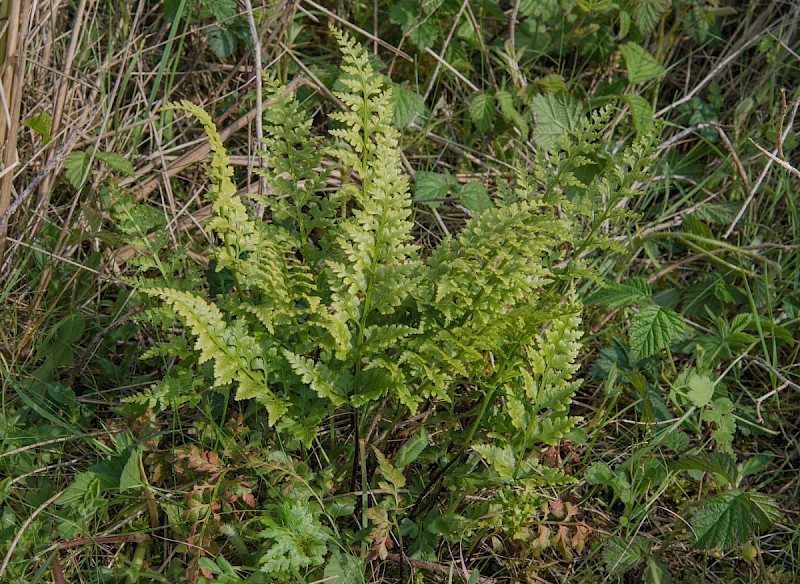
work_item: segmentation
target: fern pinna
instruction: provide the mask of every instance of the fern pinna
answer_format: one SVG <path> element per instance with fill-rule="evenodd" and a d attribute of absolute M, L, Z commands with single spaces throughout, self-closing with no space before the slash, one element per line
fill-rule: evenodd
<path fill-rule="evenodd" d="M 583 216 L 552 183 L 519 173 L 516 187 L 498 198 L 497 205 L 474 215 L 459 232 L 426 253 L 414 240 L 408 179 L 401 164 L 398 132 L 392 125 L 391 89 L 373 68 L 366 53 L 349 35 L 333 30 L 344 57 L 340 82 L 346 90 L 335 93 L 346 108 L 330 115 L 329 139 L 316 138 L 301 105 L 274 80 L 266 79 L 272 105 L 265 112 L 266 153 L 261 171 L 271 190 L 266 196 L 253 198 L 268 211 L 268 221 L 253 220 L 237 195 L 226 151 L 208 114 L 188 101 L 169 106 L 192 113 L 205 128 L 212 150 L 209 193 L 214 215 L 208 226 L 218 242 L 214 252 L 216 274 L 225 273 L 231 285 L 212 293 L 143 286 L 142 291 L 169 304 L 194 338 L 195 354 L 182 359 L 182 369 L 210 371 L 200 365 L 211 361 L 209 386 L 219 392 L 234 390 L 236 400 L 254 399 L 266 408 L 276 449 L 335 467 L 327 492 L 298 496 L 339 529 L 373 528 L 366 538 L 385 556 L 378 534 L 384 529 L 421 557 L 429 556 L 431 532 L 420 527 L 445 514 L 476 526 L 486 523 L 493 500 L 467 509 L 462 505 L 469 492 L 488 488 L 505 498 L 519 488 L 570 481 L 569 475 L 542 464 L 537 446 L 558 442 L 578 421 L 569 415 L 569 405 L 578 383 L 575 379 L 581 306 L 569 289 L 580 271 L 565 259 L 563 242 L 580 241 Z M 361 482 L 361 516 L 335 522 L 322 501 Z M 591 162 L 585 154 L 565 158 L 570 187 L 582 186 L 569 170 Z M 338 166 L 342 180 L 335 192 L 328 192 L 330 160 Z M 602 122 L 596 119 L 586 122 L 587 133 Z M 489 527 L 508 529 L 500 517 Z M 378 484 L 383 494 L 367 497 Z M 323 562 L 317 555 L 307 570 Z M 537 173 L 549 172 L 540 160 Z"/>

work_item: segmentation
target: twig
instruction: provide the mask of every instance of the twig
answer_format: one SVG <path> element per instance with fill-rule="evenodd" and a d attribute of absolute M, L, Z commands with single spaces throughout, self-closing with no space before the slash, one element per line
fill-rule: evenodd
<path fill-rule="evenodd" d="M 755 36 L 744 43 L 721 61 L 713 68 L 711 72 L 692 88 L 686 95 L 656 112 L 654 117 L 658 118 L 689 101 L 707 85 L 740 55 L 744 51 L 766 34 L 771 31 L 771 27 L 762 31 Z"/>
<path fill-rule="evenodd" d="M 413 63 L 415 61 L 408 54 L 388 43 L 376 35 L 369 32 L 355 25 L 328 9 L 318 4 L 312 0 L 304 0 L 305 3 L 313 7 L 344 26 L 353 29 L 366 37 L 382 46 L 396 55 L 401 57 L 406 60 Z"/>
<path fill-rule="evenodd" d="M 468 79 L 460 72 L 447 62 L 446 60 L 431 49 L 426 47 L 426 53 L 430 55 L 440 63 L 458 78 L 466 84 L 471 90 L 475 92 L 479 92 L 481 90 L 477 86 Z"/>
<path fill-rule="evenodd" d="M 263 105 L 261 47 L 259 35 L 256 27 L 251 0 L 244 0 L 245 8 L 253 44 L 254 65 L 255 69 L 256 99 L 255 127 L 256 131 L 256 152 L 263 151 L 264 147 L 263 142 Z M 258 194 L 262 196 L 266 194 L 266 185 L 265 178 L 259 174 L 258 185 Z M 259 204 L 257 214 L 261 219 L 263 216 L 263 208 Z M 260 168 L 262 160 L 258 155 L 256 165 Z"/>
<path fill-rule="evenodd" d="M 728 229 L 723 236 L 723 239 L 727 239 L 732 233 L 736 226 L 743 216 L 768 173 L 773 163 L 772 157 L 770 158 L 758 178 L 745 201 L 732 222 Z M 783 133 L 778 136 L 779 144 L 786 140 L 793 128 L 795 118 L 800 107 L 800 98 L 794 103 L 788 124 Z M 778 147 L 773 151 L 773 155 L 777 153 Z"/>
<path fill-rule="evenodd" d="M 800 178 L 800 171 L 784 160 L 780 158 L 775 154 L 768 151 L 754 141 L 755 140 L 750 139 L 750 142 L 754 144 L 762 153 L 775 162 L 793 174 Z"/>
<path fill-rule="evenodd" d="M 448 47 L 457 28 L 458 23 L 468 3 L 468 0 L 463 0 L 460 8 L 453 21 L 453 23 L 447 37 L 444 42 L 441 50 L 442 54 L 445 54 Z M 437 62 L 427 88 L 422 99 L 426 102 L 432 91 L 441 69 L 442 62 L 437 60 Z"/>

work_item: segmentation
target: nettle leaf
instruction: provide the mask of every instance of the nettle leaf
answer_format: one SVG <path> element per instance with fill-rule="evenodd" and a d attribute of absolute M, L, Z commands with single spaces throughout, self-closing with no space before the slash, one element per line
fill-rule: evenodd
<path fill-rule="evenodd" d="M 650 555 L 647 559 L 643 578 L 645 584 L 672 584 L 671 575 L 664 563 L 654 556 Z"/>
<path fill-rule="evenodd" d="M 758 529 L 766 529 L 780 517 L 778 505 L 772 498 L 757 492 L 735 489 L 707 499 L 700 503 L 691 519 L 691 523 L 695 537 L 694 547 L 707 549 L 718 548 L 725 550 L 741 544 L 752 538 Z"/>
<path fill-rule="evenodd" d="M 712 473 L 719 476 L 731 485 L 735 484 L 737 479 L 737 473 L 735 458 L 731 454 L 713 452 L 693 456 L 685 457 L 671 463 L 671 467 L 675 470 L 697 470 Z"/>
<path fill-rule="evenodd" d="M 416 92 L 408 89 L 400 85 L 394 85 L 391 101 L 394 107 L 394 112 L 393 121 L 395 126 L 399 128 L 403 128 L 414 122 L 423 122 L 425 118 L 429 115 L 429 111 L 422 96 Z"/>
<path fill-rule="evenodd" d="M 647 557 L 650 546 L 647 539 L 640 536 L 636 536 L 630 541 L 626 541 L 619 537 L 611 537 L 606 543 L 603 549 L 603 558 L 607 571 L 611 574 L 622 574 L 637 564 L 643 561 Z"/>
<path fill-rule="evenodd" d="M 455 193 L 461 204 L 474 215 L 492 207 L 492 202 L 487 190 L 481 183 L 472 181 L 456 187 Z"/>
<path fill-rule="evenodd" d="M 80 187 L 82 182 L 83 177 L 87 170 L 91 161 L 89 151 L 77 150 L 70 153 L 64 162 L 65 176 L 68 182 L 76 189 Z"/>
<path fill-rule="evenodd" d="M 654 122 L 654 114 L 653 109 L 649 101 L 642 97 L 636 94 L 626 94 L 624 99 L 630 109 L 637 136 L 641 136 L 645 135 L 653 128 Z"/>
<path fill-rule="evenodd" d="M 458 183 L 452 175 L 423 171 L 416 172 L 415 184 L 414 199 L 431 207 L 438 207 L 441 203 L 448 195 L 451 189 L 455 187 Z"/>
<path fill-rule="evenodd" d="M 641 310 L 634 318 L 629 330 L 629 339 L 630 345 L 638 359 L 642 359 L 653 355 L 660 350 L 668 347 L 670 343 L 682 337 L 684 333 L 685 327 L 682 317 L 671 309 L 656 305 L 650 305 Z"/>
<path fill-rule="evenodd" d="M 639 0 L 633 4 L 633 18 L 637 27 L 642 35 L 648 35 L 654 29 L 662 15 L 670 4 L 670 0 Z"/>
<path fill-rule="evenodd" d="M 96 158 L 114 171 L 127 176 L 133 176 L 135 171 L 132 163 L 124 157 L 116 153 L 110 152 L 96 152 Z"/>
<path fill-rule="evenodd" d="M 632 278 L 624 283 L 610 283 L 605 287 L 595 291 L 586 298 L 586 303 L 591 304 L 606 306 L 613 309 L 632 304 L 645 299 L 651 297 L 652 293 L 651 288 L 643 278 Z"/>
<path fill-rule="evenodd" d="M 420 13 L 419 5 L 417 0 L 400 0 L 400 1 L 392 3 L 389 9 L 389 19 L 391 23 L 402 26 L 409 25 Z"/>
<path fill-rule="evenodd" d="M 580 127 L 583 120 L 583 112 L 580 103 L 571 95 L 565 92 L 558 93 L 547 93 L 534 96 L 531 101 L 531 108 L 534 115 L 535 123 L 533 131 L 533 140 L 541 147 L 546 150 L 557 145 L 563 135 L 573 135 Z"/>
<path fill-rule="evenodd" d="M 439 35 L 440 31 L 435 19 L 431 17 L 419 24 L 415 25 L 409 33 L 409 39 L 422 51 L 432 47 Z"/>
<path fill-rule="evenodd" d="M 493 96 L 483 91 L 473 94 L 468 103 L 468 108 L 471 119 L 478 131 L 484 132 L 490 128 L 494 122 L 496 116 L 495 101 Z"/>
<path fill-rule="evenodd" d="M 665 71 L 662 65 L 642 47 L 635 43 L 630 42 L 620 46 L 628 72 L 629 83 L 632 85 L 651 80 L 661 76 Z"/>
<path fill-rule="evenodd" d="M 225 28 L 218 26 L 211 26 L 206 31 L 206 37 L 211 49 L 217 57 L 223 59 L 231 56 L 235 50 L 237 45 L 237 40 L 234 34 Z"/>

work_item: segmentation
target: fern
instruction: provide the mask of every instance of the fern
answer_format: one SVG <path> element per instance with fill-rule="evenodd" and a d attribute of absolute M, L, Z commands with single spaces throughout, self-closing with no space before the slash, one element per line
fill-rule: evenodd
<path fill-rule="evenodd" d="M 391 86 L 373 68 L 365 52 L 348 34 L 332 30 L 343 54 L 341 84 L 346 90 L 336 94 L 346 108 L 330 115 L 329 139 L 314 136 L 301 104 L 272 78 L 266 82 L 273 105 L 265 115 L 266 150 L 261 173 L 270 188 L 266 197 L 254 196 L 268 212 L 268 221 L 254 221 L 236 191 L 226 151 L 207 113 L 186 101 L 169 107 L 192 113 L 203 125 L 211 146 L 208 195 L 214 214 L 207 226 L 216 242 L 208 289 L 181 290 L 155 283 L 142 285 L 142 291 L 171 308 L 194 340 L 194 352 L 170 339 L 151 355 L 172 355 L 180 361 L 174 376 L 137 400 L 157 407 L 189 401 L 192 389 L 175 393 L 174 383 L 209 372 L 208 387 L 234 390 L 237 400 L 254 399 L 266 407 L 273 432 L 265 434 L 265 445 L 280 444 L 281 450 L 302 452 L 306 460 L 334 460 L 342 466 L 321 483 L 329 490 L 350 488 L 360 476 L 365 494 L 377 480 L 391 480 L 393 499 L 396 514 L 422 514 L 433 505 L 442 482 L 403 475 L 432 439 L 450 461 L 439 468 L 438 478 L 458 462 L 474 468 L 476 480 L 459 485 L 456 508 L 470 490 L 500 483 L 509 488 L 569 482 L 572 478 L 540 461 L 540 446 L 562 440 L 580 419 L 569 415 L 570 402 L 580 383 L 576 378 L 581 306 L 573 292 L 576 279 L 587 273 L 563 243 L 578 241 L 587 252 L 606 244 L 592 234 L 597 219 L 580 198 L 568 197 L 564 189 L 589 190 L 576 173 L 599 158 L 599 136 L 611 113 L 608 108 L 584 123 L 579 141 L 552 148 L 549 163 L 540 158 L 531 175 L 521 169 L 496 205 L 476 211 L 459 232 L 425 254 L 414 240 L 408 180 L 402 168 L 398 133 L 393 126 Z M 301 529 L 317 535 L 289 547 L 281 540 L 296 528 L 274 522 L 261 535 L 272 542 L 262 559 L 269 572 L 282 578 L 321 565 L 326 537 L 310 514 Z M 400 463 L 392 457 L 391 431 L 422 411 L 421 417 L 445 421 L 445 431 L 426 432 L 415 443 L 413 458 Z M 602 180 L 613 197 L 628 196 L 649 152 L 636 145 L 620 169 L 605 169 Z M 372 519 L 376 546 L 403 517 L 387 518 L 388 502 L 374 511 L 365 495 L 361 529 Z M 378 426 L 384 439 L 371 450 L 359 441 Z M 330 169 L 337 166 L 342 180 L 334 192 L 329 192 Z M 329 432 L 330 450 L 323 445 L 322 433 Z M 303 511 L 295 502 L 281 512 Z M 397 459 L 408 457 L 407 449 L 399 448 Z"/>

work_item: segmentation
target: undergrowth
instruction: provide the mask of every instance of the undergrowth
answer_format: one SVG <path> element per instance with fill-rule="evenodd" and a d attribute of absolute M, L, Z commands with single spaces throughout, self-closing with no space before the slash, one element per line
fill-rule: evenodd
<path fill-rule="evenodd" d="M 798 580 L 797 373 L 800 312 L 797 197 L 800 12 L 794 2 L 621 1 L 423 2 L 272 3 L 196 0 L 141 3 L 6 2 L 0 44 L 4 100 L 0 147 L 0 582 L 596 582 L 793 582 Z M 262 39 L 263 142 L 254 148 L 243 130 L 257 117 L 249 18 Z"/>

